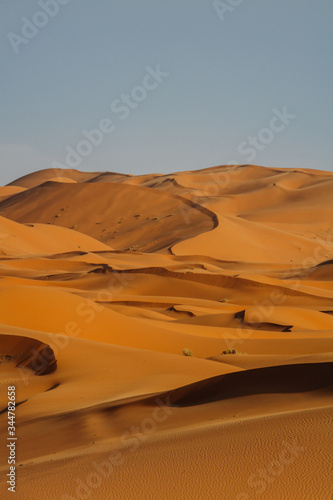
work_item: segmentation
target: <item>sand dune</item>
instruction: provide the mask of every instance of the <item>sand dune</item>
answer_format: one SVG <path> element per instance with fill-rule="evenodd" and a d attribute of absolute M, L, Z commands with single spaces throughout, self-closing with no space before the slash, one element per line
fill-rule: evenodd
<path fill-rule="evenodd" d="M 0 202 L 16 194 L 24 191 L 25 189 L 24 187 L 14 186 L 2 186 L 4 187 L 0 187 Z"/>
<path fill-rule="evenodd" d="M 47 169 L 38 171 L 24 176 L 10 183 L 8 186 L 18 186 L 26 188 L 30 188 L 35 187 L 48 181 L 57 179 L 60 183 L 62 178 L 65 179 L 70 179 L 77 182 L 86 182 L 100 175 L 97 172 L 91 173 L 80 172 L 74 169 L 69 169 L 65 170 L 53 168 L 54 169 Z"/>
<path fill-rule="evenodd" d="M 314 391 L 325 390 L 331 395 L 333 391 L 333 363 L 324 363 L 299 364 L 251 369 L 236 374 L 219 376 L 214 378 L 198 382 L 189 386 L 172 391 L 164 396 L 175 406 L 194 406 L 214 402 L 221 399 L 238 398 L 244 396 L 250 396 L 254 394 L 280 393 L 301 393 L 309 391 Z"/>
<path fill-rule="evenodd" d="M 120 250 L 151 251 L 166 249 L 175 241 L 180 241 L 204 231 L 210 231 L 215 226 L 215 214 L 202 206 L 198 206 L 190 201 L 171 194 L 156 192 L 147 188 L 115 183 L 56 183 L 47 182 L 38 187 L 30 189 L 3 202 L 0 207 L 4 216 L 21 223 L 24 222 L 47 223 L 75 229 L 106 243 L 110 243 L 112 247 Z M 182 216 L 182 211 L 191 210 L 194 225 L 187 225 Z"/>
<path fill-rule="evenodd" d="M 109 172 L 80 172 L 76 170 L 46 169 L 25 176 L 0 189 L 0 426 L 3 443 L 7 436 L 7 387 L 15 385 L 17 409 L 16 497 L 20 500 L 41 499 L 195 499 L 328 499 L 332 497 L 333 333 L 333 173 L 318 170 L 270 168 L 253 165 L 228 165 L 193 171 L 134 176 Z M 6 482 L 8 452 L 0 447 L 1 498 L 11 498 Z"/>
<path fill-rule="evenodd" d="M 64 228 L 39 224 L 33 224 L 28 226 L 17 223 L 0 216 L 0 233 L 1 245 L 0 254 L 10 256 L 17 255 L 48 254 L 54 251 L 58 252 L 73 251 L 80 248 L 84 251 L 94 250 L 98 251 L 106 249 L 106 245 L 99 242 L 90 237 Z"/>

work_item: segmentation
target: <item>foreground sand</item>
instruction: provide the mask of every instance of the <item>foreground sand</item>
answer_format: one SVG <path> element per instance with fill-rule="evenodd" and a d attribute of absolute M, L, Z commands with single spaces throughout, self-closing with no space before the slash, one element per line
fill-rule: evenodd
<path fill-rule="evenodd" d="M 1 498 L 12 498 L 5 485 L 8 468 L 5 440 L 7 436 L 6 396 L 8 384 L 17 386 L 17 470 L 16 499 L 255 499 L 331 499 L 333 494 L 333 211 L 333 174 L 324 171 L 275 169 L 244 165 L 165 175 L 127 176 L 119 174 L 45 170 L 27 176 L 0 189 L 0 362 Z"/>

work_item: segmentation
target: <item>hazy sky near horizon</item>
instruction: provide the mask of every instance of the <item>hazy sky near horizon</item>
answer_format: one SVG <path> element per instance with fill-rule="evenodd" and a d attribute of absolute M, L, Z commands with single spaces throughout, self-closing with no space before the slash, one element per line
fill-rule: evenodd
<path fill-rule="evenodd" d="M 33 171 L 54 166 L 90 171 L 114 171 L 133 174 L 199 169 L 227 163 L 253 163 L 267 166 L 312 168 L 332 170 L 333 80 L 332 57 L 333 35 L 333 0 L 274 0 L 201 0 L 113 0 L 0 0 L 1 66 L 0 185 Z"/>

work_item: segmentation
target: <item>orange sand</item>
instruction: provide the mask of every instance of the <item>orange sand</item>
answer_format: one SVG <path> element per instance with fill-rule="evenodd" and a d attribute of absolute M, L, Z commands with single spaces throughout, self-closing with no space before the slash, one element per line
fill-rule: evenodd
<path fill-rule="evenodd" d="M 36 172 L 0 188 L 0 442 L 1 498 L 13 498 L 7 490 L 7 386 L 16 385 L 17 500 L 112 499 L 116 500 L 145 499 L 277 499 L 332 499 L 333 490 L 333 396 L 333 173 L 316 170 L 293 170 L 244 165 L 215 167 L 194 172 L 133 176 L 107 172 L 91 173 L 52 169 Z"/>

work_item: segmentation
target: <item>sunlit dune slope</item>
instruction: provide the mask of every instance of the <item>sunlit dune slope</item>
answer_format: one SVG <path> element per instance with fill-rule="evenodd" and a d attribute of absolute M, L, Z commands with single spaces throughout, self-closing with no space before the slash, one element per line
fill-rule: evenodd
<path fill-rule="evenodd" d="M 80 249 L 83 251 L 99 251 L 109 249 L 106 245 L 86 235 L 63 228 L 43 224 L 25 225 L 17 223 L 0 216 L 0 254 L 9 256 L 13 255 L 46 254 L 57 252 L 62 252 L 73 251 Z"/>

